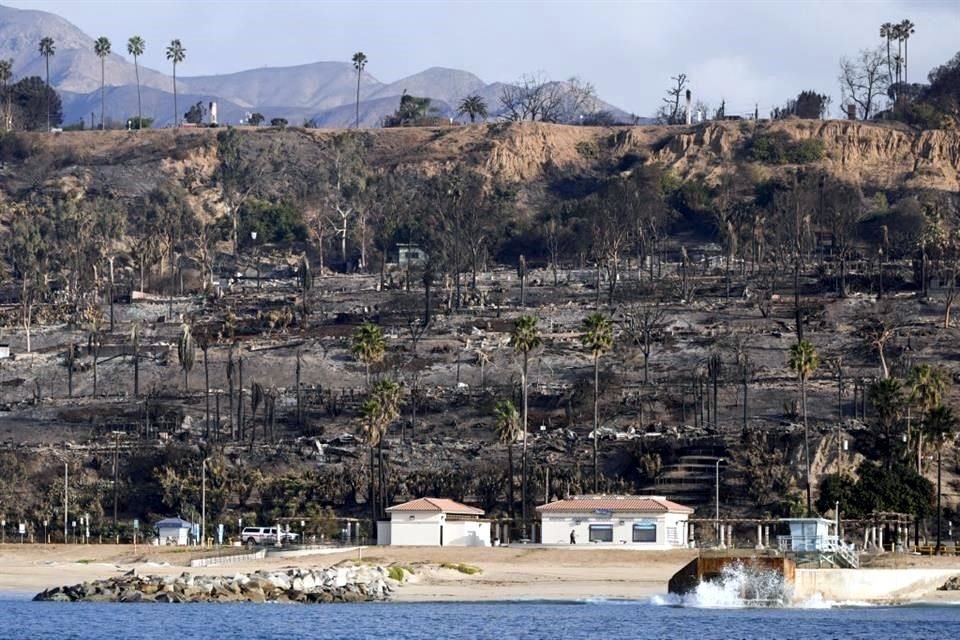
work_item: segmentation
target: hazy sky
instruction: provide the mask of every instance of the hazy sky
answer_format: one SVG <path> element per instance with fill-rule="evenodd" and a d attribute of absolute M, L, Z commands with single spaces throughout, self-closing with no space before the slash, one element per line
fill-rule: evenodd
<path fill-rule="evenodd" d="M 834 111 L 839 103 L 838 59 L 861 48 L 880 45 L 879 24 L 909 18 L 917 25 L 909 44 L 910 79 L 920 79 L 960 50 L 960 0 L 896 0 L 869 2 L 823 2 L 812 0 L 724 1 L 675 0 L 671 2 L 523 0 L 372 1 L 270 0 L 0 0 L 0 4 L 56 12 L 94 37 L 105 35 L 118 44 L 137 33 L 147 40 L 146 66 L 167 70 L 161 47 L 173 38 L 181 38 L 189 55 L 178 71 L 185 76 L 230 72 L 254 67 L 292 65 L 322 60 L 349 60 L 353 52 L 363 50 L 369 58 L 367 71 L 386 83 L 432 66 L 454 67 L 473 72 L 486 82 L 515 80 L 524 73 L 540 71 L 557 80 L 576 75 L 595 84 L 601 97 L 629 112 L 651 116 L 674 74 L 686 72 L 695 96 L 714 107 L 725 97 L 728 114 L 751 112 L 758 101 L 762 113 L 806 88 L 834 95 Z"/>

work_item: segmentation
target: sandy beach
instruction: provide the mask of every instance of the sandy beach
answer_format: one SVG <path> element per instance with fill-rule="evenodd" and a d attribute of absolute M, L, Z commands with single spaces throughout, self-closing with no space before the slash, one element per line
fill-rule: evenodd
<path fill-rule="evenodd" d="M 198 554 L 195 550 L 149 547 L 102 545 L 9 545 L 0 546 L 0 593 L 34 594 L 48 588 L 118 575 L 133 569 L 145 574 L 178 575 L 184 572 L 208 575 L 229 575 L 261 569 L 322 568 L 344 560 L 358 560 L 385 565 L 396 564 L 412 569 L 416 574 L 394 593 L 393 601 L 480 601 L 530 599 L 579 600 L 594 598 L 623 599 L 644 599 L 667 592 L 667 580 L 697 553 L 691 549 L 662 552 L 613 549 L 521 548 L 424 548 L 368 547 L 344 553 L 268 559 L 213 567 L 189 568 L 189 560 Z M 960 576 L 960 557 L 926 558 L 899 556 L 898 566 L 955 568 Z M 938 592 L 934 587 L 919 600 L 934 602 L 960 602 L 960 592 Z M 441 565 L 464 563 L 480 569 L 474 576 Z"/>

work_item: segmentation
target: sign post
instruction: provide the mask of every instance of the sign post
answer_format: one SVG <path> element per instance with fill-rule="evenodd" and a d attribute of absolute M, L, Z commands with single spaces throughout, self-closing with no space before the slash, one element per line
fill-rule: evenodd
<path fill-rule="evenodd" d="M 136 553 L 137 541 L 137 536 L 139 528 L 139 520 L 134 518 L 133 523 L 133 537 L 134 553 Z"/>

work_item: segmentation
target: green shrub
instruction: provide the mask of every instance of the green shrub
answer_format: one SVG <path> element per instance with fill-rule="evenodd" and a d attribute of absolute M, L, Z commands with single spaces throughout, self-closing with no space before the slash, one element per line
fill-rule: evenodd
<path fill-rule="evenodd" d="M 405 579 L 405 570 L 403 567 L 394 565 L 388 568 L 388 577 L 399 582 L 403 582 Z"/>
<path fill-rule="evenodd" d="M 440 565 L 443 568 L 454 570 L 467 575 L 473 575 L 481 573 L 481 569 L 478 567 L 464 563 L 444 563 Z"/>
<path fill-rule="evenodd" d="M 753 139 L 748 150 L 750 160 L 767 164 L 804 164 L 818 161 L 824 157 L 825 151 L 822 141 L 814 139 L 795 141 L 786 134 L 781 132 L 780 133 L 759 135 Z"/>
<path fill-rule="evenodd" d="M 286 243 L 305 240 L 307 236 L 307 230 L 299 210 L 287 203 L 281 202 L 274 203 L 261 200 L 253 200 L 246 203 L 241 209 L 239 234 L 241 243 L 247 247 L 254 242 L 258 244 L 267 243 Z M 253 241 L 250 236 L 251 232 L 257 232 L 257 240 Z"/>

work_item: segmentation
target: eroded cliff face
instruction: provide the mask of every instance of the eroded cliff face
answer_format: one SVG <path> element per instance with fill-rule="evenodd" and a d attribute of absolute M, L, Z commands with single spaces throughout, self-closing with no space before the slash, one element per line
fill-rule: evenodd
<path fill-rule="evenodd" d="M 370 137 L 367 163 L 374 172 L 402 171 L 423 176 L 435 175 L 463 162 L 491 178 L 517 183 L 522 202 L 534 205 L 548 175 L 609 175 L 634 161 L 661 163 L 683 179 L 700 176 L 712 182 L 746 164 L 757 179 L 793 171 L 795 166 L 748 162 L 747 149 L 754 136 L 782 133 L 795 140 L 816 139 L 824 143 L 824 158 L 805 167 L 821 168 L 866 190 L 938 190 L 956 193 L 960 188 L 960 133 L 953 131 L 913 131 L 902 127 L 843 121 L 790 120 L 773 122 L 723 122 L 691 127 L 582 127 L 532 123 L 498 123 L 435 129 L 383 129 L 364 132 Z M 23 136 L 30 150 L 25 159 L 10 159 L 0 167 L 0 185 L 14 201 L 41 191 L 108 193 L 121 198 L 133 198 L 170 179 L 184 186 L 198 206 L 215 213 L 222 198 L 215 176 L 218 159 L 218 130 L 91 132 Z M 268 190 L 280 198 L 306 176 L 319 176 L 316 168 L 331 161 L 333 140 L 344 131 L 316 130 L 259 130 L 240 130 L 244 151 L 270 165 L 260 176 L 271 184 Z"/>
<path fill-rule="evenodd" d="M 894 126 L 845 121 L 788 120 L 769 123 L 732 122 L 712 124 L 669 135 L 663 147 L 653 153 L 652 158 L 685 177 L 697 174 L 713 178 L 746 160 L 745 148 L 753 136 L 781 132 L 795 140 L 817 139 L 824 144 L 824 159 L 807 166 L 821 167 L 843 180 L 868 188 L 891 189 L 930 189 L 956 192 L 960 187 L 960 132 L 942 130 L 918 132 Z M 772 173 L 789 171 L 790 167 L 772 167 L 750 162 L 763 172 Z"/>

